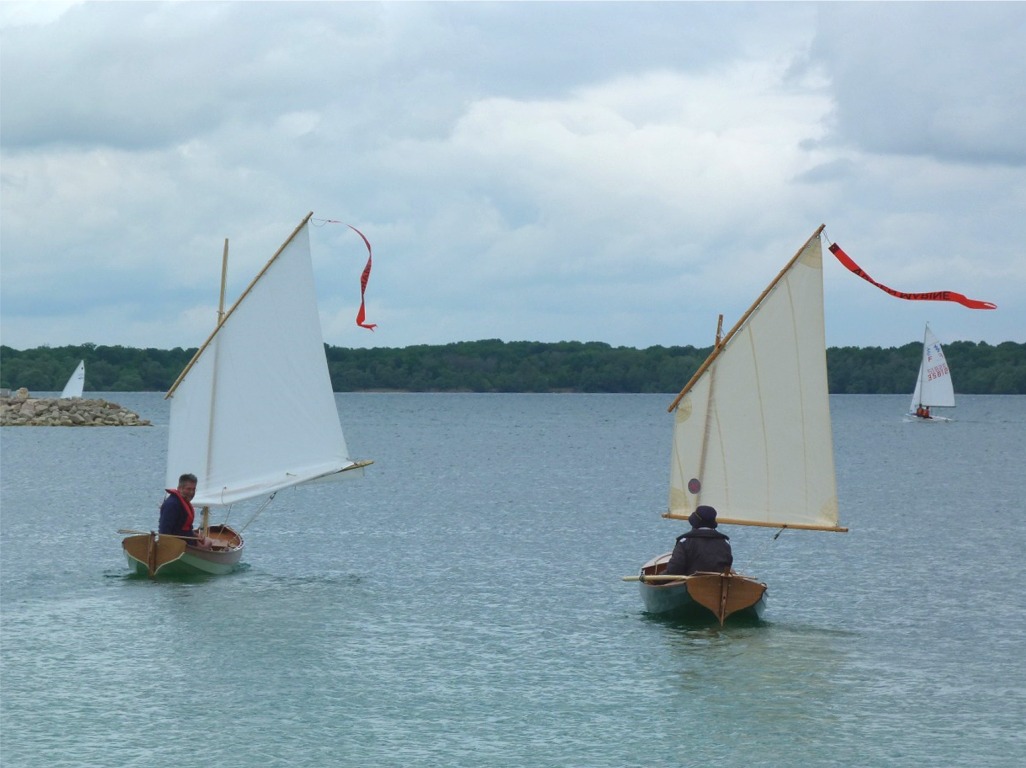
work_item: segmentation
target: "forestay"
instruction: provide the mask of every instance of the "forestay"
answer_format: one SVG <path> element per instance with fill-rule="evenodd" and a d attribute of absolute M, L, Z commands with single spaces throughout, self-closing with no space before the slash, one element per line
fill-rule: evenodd
<path fill-rule="evenodd" d="M 802 248 L 750 310 L 726 336 L 676 402 L 668 517 L 686 518 L 700 503 L 717 507 L 722 522 L 845 530 L 838 528 L 838 510 L 827 382 L 823 298 L 821 228 Z"/>
<path fill-rule="evenodd" d="M 937 338 L 927 324 L 924 335 L 923 356 L 912 399 L 910 411 L 914 412 L 918 406 L 939 407 L 955 407 L 953 383 L 943 350 Z"/>
<path fill-rule="evenodd" d="M 194 506 L 222 506 L 330 475 L 355 466 L 348 455 L 329 376 L 317 308 L 307 225 L 309 214 L 229 311 L 168 394 L 171 404 L 166 487 L 176 487 L 179 474 L 193 471 L 199 479 Z"/>

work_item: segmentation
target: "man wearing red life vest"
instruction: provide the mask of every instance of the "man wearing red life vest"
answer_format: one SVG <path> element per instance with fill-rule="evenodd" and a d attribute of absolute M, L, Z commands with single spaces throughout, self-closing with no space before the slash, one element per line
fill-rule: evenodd
<path fill-rule="evenodd" d="M 198 534 L 193 528 L 195 515 L 191 502 L 195 494 L 197 485 L 197 479 L 195 475 L 186 473 L 180 476 L 177 489 L 166 489 L 168 494 L 160 509 L 159 526 L 159 533 L 192 538 L 198 538 Z"/>

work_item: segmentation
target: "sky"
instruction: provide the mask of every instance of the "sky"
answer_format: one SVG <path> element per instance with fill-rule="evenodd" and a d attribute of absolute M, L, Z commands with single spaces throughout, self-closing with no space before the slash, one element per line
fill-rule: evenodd
<path fill-rule="evenodd" d="M 596 341 L 631 347 L 712 344 L 719 313 L 729 328 L 818 226 L 876 280 L 903 292 L 953 291 L 998 305 L 996 311 L 894 298 L 847 271 L 824 249 L 827 346 L 898 346 L 921 339 L 926 321 L 941 341 L 1026 341 L 1026 3 L 356 2 L 7 2 L 0 2 L 0 342 L 15 349 L 85 344 L 165 348 L 199 346 L 215 325 L 224 239 L 229 239 L 229 305 L 310 210 L 314 215 L 311 239 L 324 340 L 340 347 L 399 347 L 487 339 L 510 341 Z M 374 264 L 365 295 L 370 332 L 355 323 L 367 250 L 346 223 L 361 230 L 374 246 Z"/>

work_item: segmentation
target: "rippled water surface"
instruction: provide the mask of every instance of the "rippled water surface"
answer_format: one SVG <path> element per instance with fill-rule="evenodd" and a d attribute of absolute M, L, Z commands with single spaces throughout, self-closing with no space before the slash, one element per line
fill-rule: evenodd
<path fill-rule="evenodd" d="M 159 394 L 103 394 L 153 420 L 153 428 L 5 428 L 0 431 L 0 762 L 5 766 L 531 766 L 1017 766 L 1026 764 L 1026 578 L 1020 565 L 1026 543 L 1026 397 L 961 397 L 950 424 L 904 424 L 907 396 L 832 397 L 843 534 L 730 527 L 737 566 L 770 584 L 765 622 L 721 628 L 678 626 L 643 615 L 637 585 L 620 581 L 653 555 L 668 550 L 681 524 L 663 520 L 669 460 L 670 396 L 349 394 L 337 396 L 352 453 L 377 460 L 362 480 L 284 492 L 248 527 L 244 566 L 230 576 L 163 584 L 128 575 L 116 529 L 153 527 L 162 494 L 168 408 Z"/>

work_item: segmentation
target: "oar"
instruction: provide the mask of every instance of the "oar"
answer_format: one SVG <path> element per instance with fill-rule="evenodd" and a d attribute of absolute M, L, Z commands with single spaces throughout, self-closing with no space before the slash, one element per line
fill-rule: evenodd
<path fill-rule="evenodd" d="M 118 529 L 117 533 L 121 534 L 142 535 L 149 535 L 152 531 L 146 531 L 127 529 Z M 164 537 L 197 541 L 202 539 L 199 537 L 189 537 L 170 534 L 158 534 L 159 536 Z"/>
<path fill-rule="evenodd" d="M 686 581 L 692 577 L 687 575 L 658 574 L 660 575 L 643 575 L 625 576 L 621 579 L 626 582 L 637 581 L 645 582 L 652 581 Z"/>

